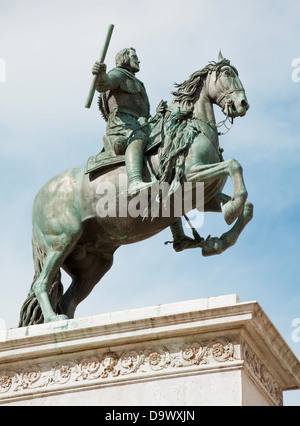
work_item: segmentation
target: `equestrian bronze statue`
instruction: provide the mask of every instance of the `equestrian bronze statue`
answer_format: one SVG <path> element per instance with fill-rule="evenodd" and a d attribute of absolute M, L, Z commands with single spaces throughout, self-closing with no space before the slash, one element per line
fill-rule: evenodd
<path fill-rule="evenodd" d="M 97 89 L 100 93 L 99 106 L 107 122 L 107 130 L 103 140 L 104 149 L 97 155 L 88 159 L 84 166 L 67 170 L 50 180 L 37 194 L 33 208 L 33 232 L 32 239 L 35 274 L 30 291 L 21 311 L 20 326 L 63 320 L 73 318 L 77 305 L 86 298 L 112 265 L 115 252 L 121 246 L 140 242 L 155 235 L 169 227 L 172 232 L 174 250 L 179 251 L 189 248 L 201 248 L 203 256 L 217 255 L 234 245 L 243 229 L 252 218 L 253 206 L 247 199 L 247 193 L 240 163 L 235 159 L 224 159 L 219 143 L 220 128 L 216 122 L 214 111 L 214 103 L 220 107 L 229 121 L 245 115 L 249 107 L 245 93 L 236 68 L 220 54 L 217 62 L 211 62 L 201 70 L 195 72 L 181 84 L 177 84 L 171 103 L 161 102 L 154 117 L 151 118 L 145 86 L 134 76 L 140 65 L 134 49 L 129 49 L 127 57 L 116 64 L 116 68 L 107 74 L 105 64 L 96 63 L 92 71 L 98 78 Z M 184 234 L 180 218 L 198 207 L 196 194 L 199 183 L 204 187 L 203 211 L 222 213 L 226 223 L 232 227 L 220 237 L 201 238 L 195 233 L 193 239 Z M 183 209 L 179 217 L 172 207 L 176 204 L 176 194 L 185 185 L 189 185 L 191 203 L 184 203 L 188 193 L 182 192 L 182 205 L 189 205 L 188 210 Z M 61 269 L 71 276 L 73 282 L 65 292 L 61 282 Z M 232 180 L 233 192 L 231 196 L 221 193 L 228 176 Z M 151 189 L 164 184 L 168 186 L 167 197 L 162 196 L 160 189 L 154 197 Z M 129 271 L 122 271 L 122 279 L 130 278 L 132 264 Z M 169 204 L 166 215 L 166 199 Z"/>

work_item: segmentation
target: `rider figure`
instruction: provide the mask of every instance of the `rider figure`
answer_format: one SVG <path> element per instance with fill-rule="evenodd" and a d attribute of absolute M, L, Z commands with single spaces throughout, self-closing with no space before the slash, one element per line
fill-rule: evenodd
<path fill-rule="evenodd" d="M 116 68 L 112 69 L 109 73 L 106 73 L 106 65 L 102 63 L 96 62 L 92 69 L 92 73 L 98 76 L 96 90 L 101 93 L 99 106 L 103 115 L 107 122 L 106 135 L 109 138 L 114 150 L 117 155 L 125 155 L 126 168 L 129 182 L 128 192 L 130 196 L 135 196 L 142 190 L 151 186 L 151 182 L 143 182 L 142 173 L 144 150 L 147 145 L 149 138 L 148 133 L 149 131 L 147 123 L 150 118 L 150 106 L 148 97 L 143 83 L 134 76 L 140 69 L 139 65 L 140 63 L 134 48 L 125 48 L 116 55 Z M 202 239 L 196 241 L 186 236 L 183 230 L 181 219 L 179 217 L 171 226 L 171 230 L 174 238 L 173 246 L 176 251 L 180 251 L 186 248 L 198 246 Z M 165 104 L 163 101 L 158 108 L 159 113 L 165 109 Z"/>
<path fill-rule="evenodd" d="M 150 186 L 152 184 L 143 182 L 142 174 L 142 170 L 144 150 L 149 140 L 147 123 L 150 116 L 150 106 L 148 97 L 143 83 L 134 76 L 140 69 L 140 62 L 134 48 L 125 48 L 116 55 L 116 68 L 112 69 L 109 73 L 106 73 L 106 65 L 102 63 L 96 62 L 92 70 L 93 75 L 98 75 L 97 85 L 96 90 L 101 93 L 100 100 L 100 108 L 107 122 L 106 136 L 110 139 L 110 141 L 116 154 L 125 155 L 126 168 L 129 182 L 128 194 L 132 196 L 136 195 L 142 190 Z"/>

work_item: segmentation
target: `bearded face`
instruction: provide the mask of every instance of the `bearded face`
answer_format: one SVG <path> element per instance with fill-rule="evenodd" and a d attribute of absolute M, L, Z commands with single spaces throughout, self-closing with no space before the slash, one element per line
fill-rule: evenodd
<path fill-rule="evenodd" d="M 134 74 L 138 72 L 139 72 L 140 68 L 139 63 L 140 65 L 140 62 L 137 56 L 136 52 L 134 48 L 130 48 L 128 49 L 126 48 L 119 52 L 116 57 L 116 65 L 120 67 L 123 67 L 127 69 Z"/>
<path fill-rule="evenodd" d="M 140 68 L 139 63 L 140 65 L 140 62 L 137 55 L 135 51 L 131 50 L 130 49 L 129 62 L 129 67 L 131 72 L 134 73 L 139 72 Z"/>

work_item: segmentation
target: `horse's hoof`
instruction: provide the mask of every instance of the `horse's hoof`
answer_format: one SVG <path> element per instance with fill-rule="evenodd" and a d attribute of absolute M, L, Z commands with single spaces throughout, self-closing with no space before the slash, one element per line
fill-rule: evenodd
<path fill-rule="evenodd" d="M 231 225 L 237 218 L 239 215 L 236 208 L 234 206 L 232 201 L 228 201 L 226 204 L 222 205 L 222 210 L 223 216 L 227 224 L 227 225 Z"/>
<path fill-rule="evenodd" d="M 60 314 L 62 315 L 57 315 L 53 317 L 52 317 L 45 321 L 47 323 L 53 322 L 57 322 L 62 321 L 69 320 L 69 317 L 66 315 Z"/>
<path fill-rule="evenodd" d="M 224 246 L 223 248 L 224 242 L 219 238 L 215 237 L 211 237 L 209 236 L 205 241 L 202 250 L 202 256 L 207 257 L 221 254 L 224 250 Z"/>
<path fill-rule="evenodd" d="M 244 216 L 248 223 L 253 217 L 253 212 L 254 208 L 252 203 L 250 202 L 246 202 L 244 208 Z"/>
<path fill-rule="evenodd" d="M 61 314 L 62 315 L 57 315 L 57 316 L 55 320 L 56 322 L 58 321 L 62 321 L 69 320 L 69 317 L 67 315 Z"/>

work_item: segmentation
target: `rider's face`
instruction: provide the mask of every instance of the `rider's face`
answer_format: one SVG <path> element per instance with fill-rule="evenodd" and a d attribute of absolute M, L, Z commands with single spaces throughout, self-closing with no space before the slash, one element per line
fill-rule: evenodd
<path fill-rule="evenodd" d="M 137 56 L 136 52 L 132 51 L 130 51 L 130 55 L 129 64 L 130 67 L 132 72 L 137 73 L 135 72 L 139 72 L 140 68 L 140 65 L 139 67 L 140 62 Z"/>

